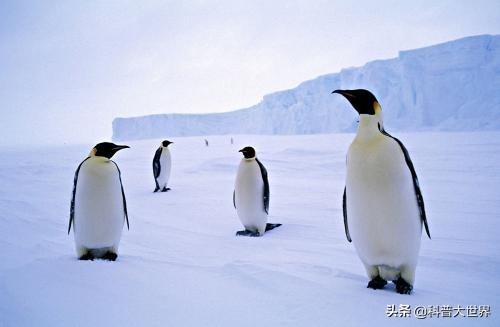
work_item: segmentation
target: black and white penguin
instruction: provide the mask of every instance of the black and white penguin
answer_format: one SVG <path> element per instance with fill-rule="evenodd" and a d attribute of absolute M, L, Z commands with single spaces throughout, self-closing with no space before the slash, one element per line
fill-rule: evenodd
<path fill-rule="evenodd" d="M 75 173 L 70 211 L 70 216 L 68 228 L 68 235 L 73 225 L 77 257 L 81 260 L 92 260 L 96 257 L 112 261 L 116 260 L 124 222 L 129 226 L 126 200 L 122 183 L 120 170 L 115 162 L 110 159 L 116 152 L 129 147 L 125 145 L 118 145 L 108 142 L 104 142 L 96 145 L 91 151 L 88 157 L 80 163 Z"/>
<path fill-rule="evenodd" d="M 165 192 L 171 189 L 166 187 L 169 180 L 171 169 L 171 155 L 168 146 L 174 143 L 167 140 L 164 140 L 156 151 L 153 160 L 153 172 L 156 186 L 154 192 L 159 192 L 157 191 Z"/>
<path fill-rule="evenodd" d="M 238 217 L 245 228 L 245 231 L 238 231 L 235 235 L 242 236 L 262 236 L 265 232 L 280 226 L 282 224 L 271 224 L 267 223 L 270 197 L 270 193 L 267 170 L 261 162 L 256 157 L 256 153 L 254 147 L 246 147 L 238 151 L 244 156 L 240 162 L 235 183 L 235 189 L 233 193 L 233 204 L 236 209 Z"/>
<path fill-rule="evenodd" d="M 359 114 L 359 123 L 355 137 L 348 150 L 347 161 L 346 184 L 343 197 L 344 226 L 348 242 L 352 239 L 358 255 L 364 265 L 370 281 L 367 287 L 375 289 L 382 289 L 389 280 L 395 282 L 397 293 L 410 294 L 413 288 L 419 252 L 423 224 L 430 239 L 423 199 L 415 170 L 407 150 L 402 143 L 384 130 L 381 107 L 373 94 L 363 89 L 356 90 L 338 90 L 332 91 L 344 96 Z"/>

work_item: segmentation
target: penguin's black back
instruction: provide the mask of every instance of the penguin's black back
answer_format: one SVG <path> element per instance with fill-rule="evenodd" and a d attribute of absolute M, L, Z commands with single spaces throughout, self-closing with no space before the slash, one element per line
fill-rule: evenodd
<path fill-rule="evenodd" d="M 413 164 L 408 151 L 401 141 L 395 137 L 386 132 L 382 127 L 381 129 L 379 123 L 379 129 L 383 135 L 391 138 L 397 142 L 401 149 L 404 155 L 405 161 L 411 173 L 412 178 L 417 202 L 421 219 L 422 219 L 426 232 L 429 238 L 431 238 L 427 220 L 426 215 L 424 202 L 419 183 L 417 175 Z"/>

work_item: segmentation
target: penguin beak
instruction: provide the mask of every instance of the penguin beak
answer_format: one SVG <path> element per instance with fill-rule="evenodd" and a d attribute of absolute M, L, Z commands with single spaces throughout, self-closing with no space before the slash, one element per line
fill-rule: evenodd
<path fill-rule="evenodd" d="M 355 97 L 354 95 L 347 90 L 342 90 L 338 89 L 336 90 L 335 90 L 331 93 L 333 94 L 335 93 L 340 94 L 347 98 L 348 99 L 354 99 Z"/>
<path fill-rule="evenodd" d="M 354 94 L 349 90 L 343 90 L 337 89 L 332 92 L 332 94 L 336 93 L 341 95 L 345 97 L 356 111 L 360 114 L 360 110 L 358 109 L 357 96 Z"/>
<path fill-rule="evenodd" d="M 116 152 L 123 149 L 127 148 L 131 148 L 129 146 L 125 145 L 118 145 L 112 149 Z"/>
<path fill-rule="evenodd" d="M 244 152 L 244 150 L 242 149 L 237 152 Z"/>

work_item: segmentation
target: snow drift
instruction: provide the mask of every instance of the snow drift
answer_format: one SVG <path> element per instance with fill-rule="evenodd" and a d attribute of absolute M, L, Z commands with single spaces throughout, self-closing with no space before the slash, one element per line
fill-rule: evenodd
<path fill-rule="evenodd" d="M 295 88 L 266 95 L 261 102 L 252 107 L 227 113 L 207 114 L 166 114 L 127 118 L 116 118 L 113 122 L 113 140 L 160 138 L 170 136 L 218 135 L 229 134 L 308 134 L 352 131 L 355 127 L 356 116 L 343 97 L 331 95 L 331 91 L 338 88 L 364 88 L 372 90 L 382 104 L 386 124 L 391 131 L 403 130 L 408 131 L 435 130 L 447 131 L 500 130 L 500 35 L 482 35 L 470 37 L 419 49 L 400 52 L 398 57 L 393 59 L 372 61 L 362 67 L 343 69 L 340 73 L 329 74 L 302 83 Z"/>

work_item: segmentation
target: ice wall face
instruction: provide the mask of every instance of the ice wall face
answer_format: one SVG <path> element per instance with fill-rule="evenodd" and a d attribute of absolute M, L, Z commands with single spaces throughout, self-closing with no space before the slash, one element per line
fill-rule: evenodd
<path fill-rule="evenodd" d="M 113 122 L 113 140 L 124 140 L 181 136 L 235 134 L 304 134 L 355 131 L 357 116 L 344 98 L 330 93 L 336 89 L 365 88 L 372 91 L 381 103 L 386 129 L 390 131 L 446 130 L 500 130 L 500 35 L 482 35 L 457 40 L 420 49 L 400 52 L 398 58 L 370 62 L 362 67 L 345 69 L 338 73 L 325 75 L 303 83 L 293 89 L 266 95 L 261 102 L 250 108 L 225 113 L 192 115 L 174 114 L 154 115 L 129 118 L 116 118 Z"/>

